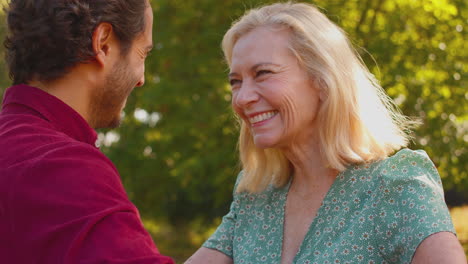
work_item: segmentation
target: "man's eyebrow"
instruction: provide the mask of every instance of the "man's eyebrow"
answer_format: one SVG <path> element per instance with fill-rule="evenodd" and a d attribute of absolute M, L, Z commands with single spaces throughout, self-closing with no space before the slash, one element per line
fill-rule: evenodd
<path fill-rule="evenodd" d="M 251 71 L 255 71 L 258 68 L 264 66 L 273 66 L 277 67 L 280 66 L 280 65 L 272 63 L 266 62 L 261 62 L 263 63 L 258 63 L 254 65 L 251 67 Z M 239 75 L 239 74 L 235 72 L 230 72 L 232 73 L 229 73 L 228 77 L 232 77 L 238 75 Z"/>

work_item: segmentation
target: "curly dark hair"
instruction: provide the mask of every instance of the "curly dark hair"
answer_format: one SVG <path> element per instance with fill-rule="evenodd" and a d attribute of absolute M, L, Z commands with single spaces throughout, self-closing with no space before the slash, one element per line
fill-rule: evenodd
<path fill-rule="evenodd" d="M 145 23 L 144 13 L 149 4 L 148 0 L 11 0 L 6 10 L 7 14 L 8 33 L 4 43 L 6 50 L 6 61 L 8 65 L 10 77 L 14 84 L 26 83 L 34 79 L 41 81 L 52 81 L 64 76 L 72 67 L 79 63 L 84 63 L 92 60 L 95 55 L 92 46 L 92 36 L 95 29 L 102 22 L 110 23 L 120 43 L 122 56 L 127 54 L 135 38 L 144 31 Z"/>

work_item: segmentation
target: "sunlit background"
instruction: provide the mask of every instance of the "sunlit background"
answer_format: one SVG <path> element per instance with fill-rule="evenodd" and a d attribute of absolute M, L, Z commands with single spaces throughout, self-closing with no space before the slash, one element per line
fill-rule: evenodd
<path fill-rule="evenodd" d="M 117 165 L 129 196 L 140 210 L 146 227 L 151 233 L 161 251 L 181 262 L 194 252 L 214 229 L 228 209 L 232 194 L 232 188 L 239 168 L 236 153 L 237 126 L 230 107 L 230 94 L 227 84 L 227 67 L 223 62 L 220 44 L 223 35 L 233 21 L 247 9 L 275 1 L 205 0 L 152 0 L 155 18 L 154 35 L 155 48 L 146 65 L 146 85 L 134 91 L 128 102 L 122 128 L 98 131 L 102 149 Z M 468 168 L 467 147 L 468 137 L 467 41 L 468 19 L 467 0 L 321 0 L 304 2 L 314 3 L 347 32 L 358 52 L 389 94 L 407 115 L 419 118 L 425 123 L 414 132 L 413 149 L 424 149 L 436 164 L 443 180 L 447 202 L 451 209 L 459 238 L 468 250 Z M 0 93 L 11 84 L 3 60 L 0 64 Z M 4 13 L 1 14 L 0 36 L 5 34 Z"/>

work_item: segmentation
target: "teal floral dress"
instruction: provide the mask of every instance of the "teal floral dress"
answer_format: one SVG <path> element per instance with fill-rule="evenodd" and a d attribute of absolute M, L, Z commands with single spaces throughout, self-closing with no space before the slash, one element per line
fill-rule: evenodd
<path fill-rule="evenodd" d="M 343 172 L 338 175 L 323 201 L 294 259 L 294 264 L 361 263 L 410 263 L 417 247 L 429 235 L 444 231 L 455 233 L 448 209 L 444 201 L 442 185 L 437 170 L 424 151 L 414 151 L 405 149 L 382 161 L 369 164 L 350 166 Z M 280 188 L 270 187 L 260 194 L 235 193 L 229 212 L 223 219 L 216 231 L 202 246 L 217 250 L 231 257 L 236 264 L 280 263 L 282 248 L 285 204 L 290 184 Z"/>

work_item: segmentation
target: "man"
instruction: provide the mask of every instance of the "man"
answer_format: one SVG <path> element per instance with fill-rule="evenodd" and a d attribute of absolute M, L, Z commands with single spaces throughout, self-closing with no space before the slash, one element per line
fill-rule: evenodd
<path fill-rule="evenodd" d="M 6 58 L 14 86 L 6 90 L 0 117 L 0 262 L 9 264 L 40 263 L 174 263 L 170 258 L 160 255 L 150 236 L 143 227 L 137 210 L 127 197 L 116 169 L 109 159 L 104 156 L 95 145 L 97 137 L 94 128 L 115 127 L 120 123 L 120 114 L 132 89 L 144 84 L 144 61 L 152 46 L 152 31 L 153 17 L 150 3 L 146 0 L 69 0 L 65 1 L 49 0 L 10 0 L 7 16 L 9 33 L 5 41 Z"/>

